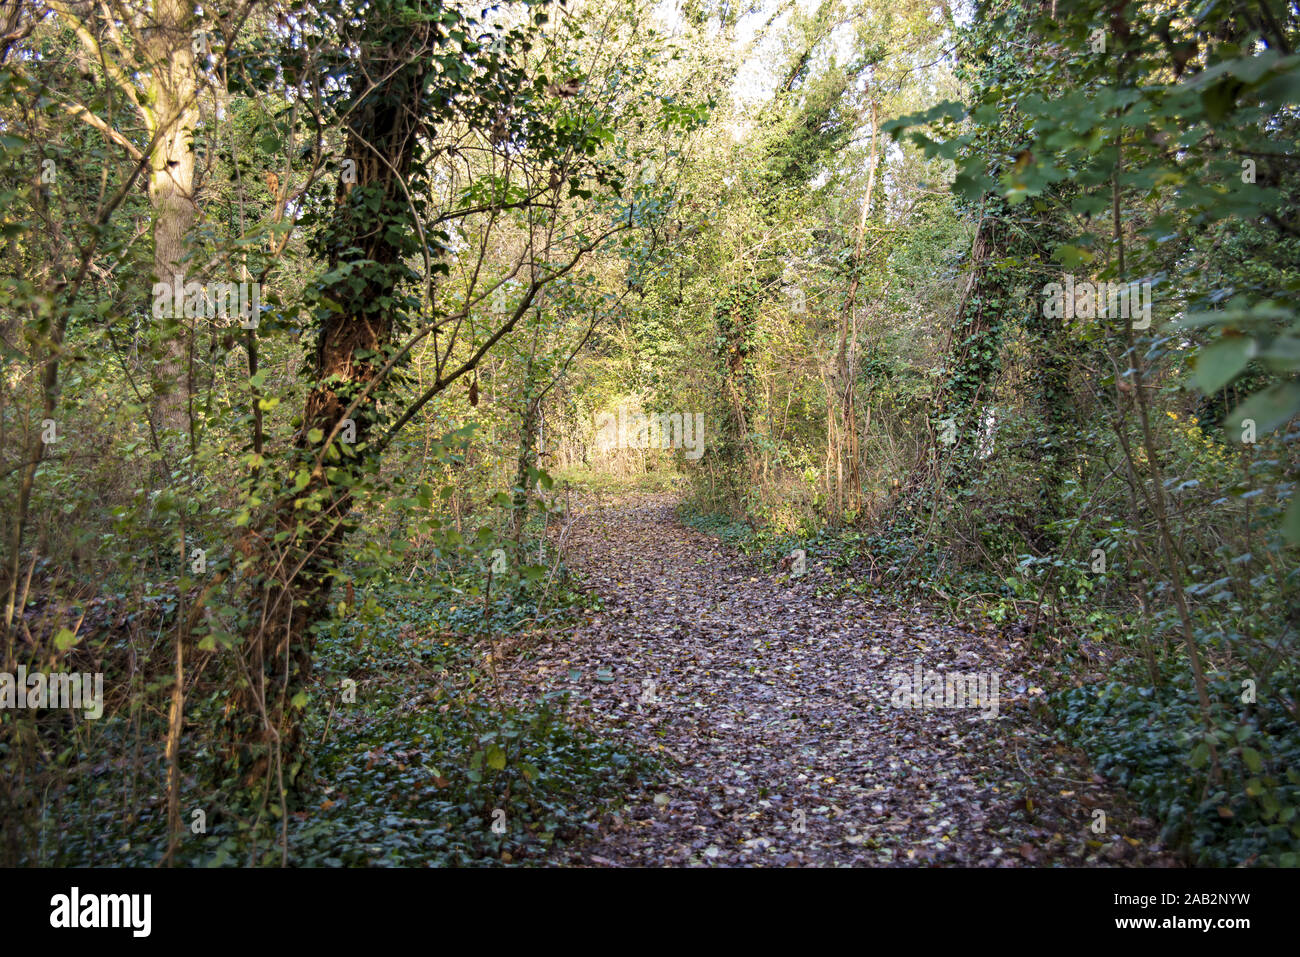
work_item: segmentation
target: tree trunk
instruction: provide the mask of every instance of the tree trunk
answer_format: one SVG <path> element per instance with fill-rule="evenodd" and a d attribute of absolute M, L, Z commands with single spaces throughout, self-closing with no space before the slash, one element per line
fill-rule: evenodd
<path fill-rule="evenodd" d="M 988 202 L 994 206 L 982 216 L 972 252 L 972 276 L 960 305 L 951 340 L 948 360 L 949 376 L 939 399 L 940 422 L 950 421 L 954 440 L 949 450 L 951 466 L 947 482 L 952 489 L 964 488 L 970 477 L 978 448 L 982 413 L 981 401 L 990 392 L 1001 366 L 1002 333 L 1007 309 L 1006 287 L 1009 281 L 1006 275 L 987 266 L 1004 255 L 1007 231 L 1002 200 L 990 198 Z"/>
<path fill-rule="evenodd" d="M 861 459 L 855 392 L 856 364 L 856 310 L 865 235 L 872 205 L 878 159 L 878 107 L 874 99 L 871 105 L 872 130 L 871 134 L 868 181 L 856 231 L 854 251 L 850 264 L 850 283 L 841 312 L 838 345 L 831 382 L 833 391 L 828 400 L 835 413 L 832 421 L 828 421 L 828 445 L 835 464 L 836 481 L 833 500 L 835 504 L 835 519 L 840 520 L 848 510 L 859 514 L 862 500 Z"/>
<path fill-rule="evenodd" d="M 522 556 L 523 534 L 530 498 L 530 473 L 537 465 L 536 440 L 540 415 L 540 398 L 534 396 L 536 381 L 534 361 L 530 355 L 527 363 L 522 390 L 522 408 L 517 465 L 511 522 L 517 560 Z"/>
<path fill-rule="evenodd" d="M 195 163 L 193 139 L 198 120 L 196 68 L 191 36 L 194 21 L 192 7 L 181 0 L 155 0 L 153 36 L 147 52 L 153 74 L 145 103 L 147 130 L 155 145 L 149 157 L 148 191 L 154 211 L 154 272 L 159 283 L 183 282 L 190 235 L 199 213 L 193 195 Z M 188 398 L 191 390 L 190 353 L 193 330 L 181 316 L 174 319 L 179 327 L 162 338 L 162 356 L 152 372 L 155 383 L 154 418 L 157 429 L 183 430 L 188 420 Z"/>
<path fill-rule="evenodd" d="M 319 328 L 302 426 L 295 439 L 297 461 L 274 507 L 273 525 L 256 544 L 255 571 L 261 586 L 260 606 L 243 649 L 247 666 L 235 703 L 237 762 L 248 783 L 264 777 L 276 766 L 286 769 L 290 784 L 298 771 L 299 734 L 293 699 L 310 676 L 314 646 L 313 625 L 328 616 L 328 600 L 345 535 L 354 524 L 350 515 L 356 483 L 378 464 L 379 455 L 367 443 L 380 419 L 378 404 L 383 388 L 371 388 L 383 365 L 382 351 L 393 341 L 400 283 L 416 278 L 402 260 L 419 251 L 403 186 L 411 169 L 421 123 L 426 122 L 422 93 L 431 60 L 410 53 L 430 45 L 430 27 L 402 28 L 402 42 L 393 41 L 394 24 L 380 21 L 362 45 L 361 66 L 353 83 L 353 109 L 348 115 L 347 157 L 356 161 L 356 184 L 340 189 L 334 218 L 321 239 L 331 273 L 348 264 L 353 270 L 320 291 L 316 312 Z M 272 545 L 275 533 L 288 533 L 282 547 Z M 338 451 L 342 439 L 355 452 Z M 385 77 L 372 88 L 372 77 Z"/>

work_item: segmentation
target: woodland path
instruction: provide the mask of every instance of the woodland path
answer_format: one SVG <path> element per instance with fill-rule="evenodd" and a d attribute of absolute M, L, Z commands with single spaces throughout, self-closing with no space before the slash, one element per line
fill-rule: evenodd
<path fill-rule="evenodd" d="M 583 586 L 598 593 L 605 604 L 578 627 L 514 649 L 500 676 L 509 691 L 523 695 L 570 689 L 578 718 L 660 757 L 666 774 L 590 834 L 556 854 L 558 862 L 602 866 L 763 865 L 1161 865 L 1172 859 L 1156 845 L 1155 830 L 1087 769 L 1080 755 L 1057 744 L 1031 715 L 1041 690 L 1022 678 L 1029 643 L 987 627 L 957 627 L 914 608 L 856 596 L 820 597 L 815 593 L 830 580 L 815 564 L 799 579 L 762 571 L 715 539 L 680 524 L 668 497 L 642 496 L 604 505 L 588 502 L 578 510 L 566 544 L 567 561 Z M 940 672 L 1000 672 L 999 715 L 987 721 L 979 709 L 891 708 L 892 676 L 919 663 Z M 1089 830 L 1098 807 L 1108 815 L 1104 834 Z"/>

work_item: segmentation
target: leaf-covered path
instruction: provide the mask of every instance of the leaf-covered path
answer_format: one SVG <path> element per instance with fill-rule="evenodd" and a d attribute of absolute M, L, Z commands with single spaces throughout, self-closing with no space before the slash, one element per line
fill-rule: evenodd
<path fill-rule="evenodd" d="M 1020 677 L 1025 644 L 995 630 L 947 625 L 918 609 L 859 597 L 821 597 L 827 578 L 813 563 L 802 578 L 763 572 L 716 540 L 680 524 L 667 497 L 642 497 L 581 508 L 568 534 L 567 560 L 583 585 L 599 594 L 605 605 L 578 628 L 516 652 L 502 677 L 515 694 L 571 689 L 582 719 L 625 736 L 663 761 L 664 777 L 607 818 L 599 831 L 563 852 L 562 861 L 598 865 L 868 865 L 1153 864 L 1166 862 L 1149 823 L 1135 818 L 1074 753 L 1058 745 L 1031 715 L 1042 691 Z M 999 673 L 998 717 L 988 720 L 980 708 L 892 708 L 895 673 L 912 672 L 918 661 L 927 671 Z M 1096 811 L 1105 812 L 1105 831 L 1093 833 Z"/>

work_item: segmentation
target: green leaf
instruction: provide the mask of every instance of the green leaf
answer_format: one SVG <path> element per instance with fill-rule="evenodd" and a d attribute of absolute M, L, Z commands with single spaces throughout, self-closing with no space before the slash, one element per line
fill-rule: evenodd
<path fill-rule="evenodd" d="M 1256 340 L 1246 336 L 1227 336 L 1202 349 L 1195 359 L 1195 373 L 1191 383 L 1208 395 L 1216 393 L 1239 375 L 1257 351 Z"/>
<path fill-rule="evenodd" d="M 1259 752 L 1252 748 L 1246 747 L 1242 747 L 1242 757 L 1243 761 L 1249 770 L 1254 773 L 1259 773 L 1263 767 L 1263 761 Z"/>
<path fill-rule="evenodd" d="M 890 134 L 896 141 L 902 132 L 910 127 L 925 125 L 944 118 L 959 121 L 965 117 L 966 109 L 963 104 L 953 101 L 944 101 L 925 111 L 903 116 L 886 122 L 881 125 L 881 131 Z"/>
<path fill-rule="evenodd" d="M 1254 420 L 1257 435 L 1263 435 L 1285 423 L 1300 410 L 1300 384 L 1288 382 L 1272 386 L 1254 394 L 1235 409 L 1229 418 L 1229 427 L 1239 430 L 1245 420 Z"/>
<path fill-rule="evenodd" d="M 1089 263 L 1093 260 L 1094 254 L 1090 251 L 1073 245 L 1062 245 L 1056 249 L 1056 257 L 1065 269 L 1072 269 L 1084 264 Z"/>
<path fill-rule="evenodd" d="M 1208 761 L 1209 755 L 1209 749 L 1208 744 L 1204 741 L 1199 741 L 1193 748 L 1189 757 L 1189 764 L 1194 770 L 1205 766 Z"/>
<path fill-rule="evenodd" d="M 61 628 L 54 638 L 55 647 L 60 651 L 66 651 L 78 643 L 78 637 L 74 632 L 66 628 Z"/>
<path fill-rule="evenodd" d="M 1300 491 L 1293 493 L 1291 502 L 1284 516 L 1281 527 L 1283 535 L 1288 543 L 1294 545 L 1300 545 Z"/>

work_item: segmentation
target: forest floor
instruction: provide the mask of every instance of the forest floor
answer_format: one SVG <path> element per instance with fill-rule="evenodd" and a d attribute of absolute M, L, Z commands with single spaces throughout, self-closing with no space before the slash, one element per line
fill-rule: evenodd
<path fill-rule="evenodd" d="M 680 524 L 670 494 L 628 494 L 613 502 L 590 497 L 575 507 L 564 545 L 568 567 L 601 604 L 573 629 L 536 636 L 511 648 L 499 675 L 510 698 L 570 690 L 576 719 L 658 758 L 660 780 L 628 796 L 622 809 L 606 816 L 597 832 L 554 852 L 552 863 L 604 866 L 1072 865 L 1169 866 L 1177 859 L 1158 843 L 1157 828 L 1088 767 L 1083 755 L 1058 743 L 1047 724 L 1030 641 L 988 624 L 955 624 L 917 606 L 853 594 L 837 595 L 829 576 L 811 562 L 804 576 L 765 572 L 717 540 Z M 927 672 L 999 675 L 996 716 L 986 707 L 912 709 L 891 706 L 896 673 L 912 673 L 918 662 Z"/>

